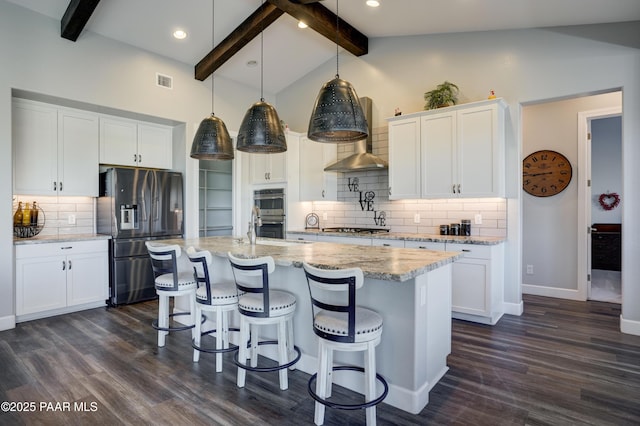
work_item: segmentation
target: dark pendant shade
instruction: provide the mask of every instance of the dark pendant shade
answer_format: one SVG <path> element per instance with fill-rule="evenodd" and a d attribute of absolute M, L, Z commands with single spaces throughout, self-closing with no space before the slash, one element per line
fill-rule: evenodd
<path fill-rule="evenodd" d="M 278 153 L 287 151 L 287 147 L 285 135 L 277 113 L 274 107 L 263 100 L 254 103 L 246 113 L 241 124 L 237 138 L 236 150 L 252 153 Z"/>
<path fill-rule="evenodd" d="M 204 160 L 230 160 L 234 159 L 234 154 L 232 141 L 224 122 L 213 114 L 202 120 L 196 133 L 193 141 L 190 156 L 192 158 Z"/>
<path fill-rule="evenodd" d="M 309 123 L 308 132 L 309 139 L 318 142 L 338 143 L 359 141 L 368 137 L 368 124 L 355 90 L 349 82 L 337 77 L 323 85 L 317 97 Z"/>

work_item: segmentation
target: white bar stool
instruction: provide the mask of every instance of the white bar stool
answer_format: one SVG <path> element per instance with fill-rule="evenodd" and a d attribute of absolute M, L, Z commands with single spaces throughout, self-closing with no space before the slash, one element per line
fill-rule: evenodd
<path fill-rule="evenodd" d="M 155 288 L 159 298 L 158 319 L 151 324 L 158 332 L 158 347 L 164 347 L 166 336 L 172 331 L 192 330 L 192 339 L 195 335 L 195 301 L 196 283 L 192 271 L 179 271 L 177 259 L 181 257 L 181 248 L 177 245 L 154 245 L 149 240 L 145 244 L 149 253 L 155 278 Z M 189 300 L 190 312 L 170 313 L 170 298 L 184 296 Z M 170 326 L 170 320 L 173 316 L 189 315 L 190 319 L 187 325 L 181 326 Z"/>
<path fill-rule="evenodd" d="M 238 290 L 245 293 L 238 297 L 238 310 L 241 318 L 240 329 L 239 349 L 236 363 L 238 367 L 237 380 L 237 387 L 245 387 L 246 370 L 258 372 L 279 371 L 280 390 L 288 390 L 288 380 L 287 369 L 291 367 L 300 359 L 301 353 L 298 347 L 294 345 L 292 320 L 296 305 L 296 300 L 295 296 L 285 291 L 277 290 L 271 290 L 269 286 L 269 274 L 276 270 L 273 258 L 269 256 L 247 259 L 240 258 L 228 253 Z M 271 344 L 278 344 L 278 366 L 270 367 L 258 367 L 258 346 Z M 277 340 L 259 341 L 258 327 L 262 325 L 277 325 Z M 289 359 L 295 350 L 296 356 L 291 360 Z M 250 365 L 245 361 L 250 358 Z"/>
<path fill-rule="evenodd" d="M 312 304 L 313 330 L 319 338 L 318 360 L 319 364 L 318 372 L 309 379 L 308 390 L 316 402 L 314 419 L 315 425 L 322 425 L 324 421 L 325 406 L 332 408 L 349 410 L 366 409 L 366 424 L 372 426 L 376 424 L 376 405 L 383 401 L 388 392 L 388 385 L 382 376 L 376 373 L 375 348 L 380 342 L 383 326 L 383 318 L 374 311 L 356 305 L 356 290 L 363 286 L 363 274 L 361 268 L 355 268 L 336 270 L 323 270 L 303 262 Z M 333 371 L 350 370 L 363 372 L 365 377 L 365 402 L 361 404 L 342 404 L 328 400 L 332 393 Z M 353 366 L 333 366 L 333 351 L 365 351 L 364 368 Z M 385 387 L 380 396 L 376 396 L 376 380 Z M 312 383 L 317 380 L 314 392 Z"/>
<path fill-rule="evenodd" d="M 201 331 L 202 321 L 195 321 L 195 336 L 192 341 L 193 353 L 193 362 L 199 362 L 200 352 L 216 353 L 216 372 L 222 372 L 222 353 L 237 351 L 238 347 L 229 343 L 229 331 L 239 331 L 239 328 L 229 328 L 229 314 L 238 308 L 238 292 L 235 282 L 227 281 L 213 282 L 209 268 L 212 263 L 212 254 L 208 251 L 196 251 L 191 247 L 186 251 L 194 269 L 194 277 L 197 282 L 198 287 L 195 294 L 196 306 L 195 310 L 196 314 L 195 318 L 201 318 L 204 322 L 208 318 L 202 313 L 211 312 L 215 314 L 215 329 Z M 209 349 L 201 346 L 201 337 L 215 333 L 216 344 L 215 349 Z"/>

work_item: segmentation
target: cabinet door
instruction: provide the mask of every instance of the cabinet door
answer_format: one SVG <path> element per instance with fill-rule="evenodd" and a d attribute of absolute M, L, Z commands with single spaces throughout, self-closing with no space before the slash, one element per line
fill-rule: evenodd
<path fill-rule="evenodd" d="M 101 253 L 94 253 L 78 254 L 68 257 L 67 262 L 67 298 L 66 302 L 68 306 L 76 305 L 94 302 L 104 302 L 108 297 L 108 256 L 105 244 L 105 250 Z"/>
<path fill-rule="evenodd" d="M 420 117 L 415 117 L 389 122 L 389 199 L 415 199 L 420 198 L 421 194 L 420 185 L 421 185 L 420 150 Z"/>
<path fill-rule="evenodd" d="M 138 164 L 137 149 L 137 127 L 135 121 L 104 117 L 100 119 L 100 163 L 105 164 L 131 166 L 135 166 Z"/>
<path fill-rule="evenodd" d="M 454 262 L 452 272 L 452 310 L 456 312 L 464 313 L 472 315 L 487 316 L 491 316 L 491 301 L 490 297 L 491 293 L 490 285 L 491 281 L 490 270 L 490 260 L 470 258 L 463 258 Z"/>
<path fill-rule="evenodd" d="M 463 109 L 457 112 L 457 128 L 458 154 L 457 162 L 458 174 L 458 182 L 461 188 L 461 197 L 481 197 L 500 196 L 502 183 L 501 175 L 503 170 L 502 139 L 500 135 L 500 124 L 497 116 L 499 107 L 495 104 L 485 106 Z"/>
<path fill-rule="evenodd" d="M 21 258 L 16 260 L 16 315 L 24 315 L 66 307 L 67 298 L 66 291 L 66 273 L 67 265 L 65 256 L 49 256 L 47 257 Z"/>
<path fill-rule="evenodd" d="M 73 110 L 61 110 L 58 114 L 58 182 L 58 194 L 69 196 L 98 196 L 99 156 L 99 121 L 97 115 Z"/>
<path fill-rule="evenodd" d="M 422 198 L 450 198 L 458 195 L 456 160 L 457 156 L 456 137 L 456 118 L 455 111 L 441 114 L 429 115 L 421 118 L 421 144 Z"/>
<path fill-rule="evenodd" d="M 286 152 L 282 153 L 264 154 L 250 154 L 251 178 L 251 182 L 256 184 L 265 183 L 273 183 L 286 182 Z"/>
<path fill-rule="evenodd" d="M 57 108 L 43 104 L 25 101 L 17 99 L 13 101 L 12 117 L 13 165 L 14 180 L 13 181 L 14 193 L 21 194 L 48 195 L 56 195 L 54 184 L 57 190 L 57 158 L 58 116 Z"/>
<path fill-rule="evenodd" d="M 333 201 L 337 200 L 337 173 L 324 171 L 325 167 L 336 161 L 337 155 L 337 148 L 335 144 L 329 144 L 313 142 L 306 137 L 301 137 L 300 142 L 299 162 L 300 170 L 300 177 L 299 181 L 300 189 L 300 201 Z"/>
<path fill-rule="evenodd" d="M 172 168 L 172 127 L 149 124 L 138 123 L 137 131 L 138 151 L 138 165 L 142 167 L 168 169 Z"/>

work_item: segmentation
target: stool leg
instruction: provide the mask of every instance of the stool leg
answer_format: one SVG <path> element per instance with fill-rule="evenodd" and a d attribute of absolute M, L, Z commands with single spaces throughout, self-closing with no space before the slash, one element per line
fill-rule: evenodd
<path fill-rule="evenodd" d="M 216 349 L 218 350 L 222 349 L 223 345 L 224 336 L 223 313 L 219 307 L 216 311 Z M 216 372 L 222 372 L 222 353 L 216 353 Z"/>
<path fill-rule="evenodd" d="M 287 349 L 289 355 L 288 359 L 292 359 L 296 356 L 294 348 L 294 344 L 293 321 L 293 316 L 291 316 L 287 322 L 288 326 Z M 295 364 L 288 368 L 292 371 L 296 369 Z"/>
<path fill-rule="evenodd" d="M 278 343 L 279 361 L 281 366 L 287 363 L 289 358 L 287 338 L 288 334 L 288 329 L 287 320 L 283 320 L 278 323 Z M 284 390 L 288 389 L 288 377 L 287 368 L 281 368 L 279 372 L 280 390 Z"/>
<path fill-rule="evenodd" d="M 251 363 L 251 367 L 256 367 L 258 360 L 258 349 L 259 345 L 258 330 L 258 325 L 254 324 L 251 324 L 251 329 L 250 333 L 251 339 L 251 347 L 250 351 Z"/>
<path fill-rule="evenodd" d="M 196 346 L 200 347 L 201 343 L 201 321 L 196 321 L 195 323 L 193 340 Z M 199 350 L 194 348 L 193 353 L 193 362 L 199 362 L 200 352 Z M 199 303 L 196 306 L 196 318 L 200 318 L 202 314 L 202 311 Z"/>
<path fill-rule="evenodd" d="M 195 290 L 193 290 L 193 292 L 188 294 L 187 297 L 189 298 L 190 312 L 190 321 L 191 319 L 190 325 L 194 325 L 201 322 L 201 317 L 196 315 L 196 301 Z M 195 338 L 196 334 L 195 328 L 196 327 L 192 328 L 192 339 Z"/>
<path fill-rule="evenodd" d="M 316 385 L 316 394 L 322 399 L 326 399 L 327 381 L 327 376 L 332 369 L 332 366 L 327 364 L 327 360 L 328 350 L 320 339 L 318 350 L 318 367 Z M 319 402 L 315 401 L 314 423 L 317 425 L 322 425 L 324 421 L 325 406 Z"/>
<path fill-rule="evenodd" d="M 247 350 L 247 345 L 249 338 L 249 327 L 250 325 L 247 321 L 244 316 L 241 315 L 240 324 L 240 333 L 239 342 L 238 359 L 240 363 L 245 364 L 248 357 Z M 246 370 L 238 366 L 237 373 L 237 386 L 242 388 L 245 384 Z"/>
<path fill-rule="evenodd" d="M 371 341 L 368 345 L 365 356 L 364 366 L 365 370 L 365 396 L 366 402 L 372 401 L 375 398 L 376 382 L 375 346 Z M 366 422 L 367 426 L 376 426 L 376 407 L 374 406 L 366 409 Z"/>
<path fill-rule="evenodd" d="M 169 323 L 169 297 L 161 294 L 159 295 L 158 310 L 158 326 L 162 328 L 167 328 Z M 158 330 L 158 347 L 165 347 L 165 336 L 169 333 L 166 331 Z"/>
<path fill-rule="evenodd" d="M 327 377 L 326 384 L 326 390 L 325 397 L 327 398 L 331 397 L 332 393 L 333 373 L 333 349 L 327 349 L 326 358 L 327 371 L 326 376 Z"/>

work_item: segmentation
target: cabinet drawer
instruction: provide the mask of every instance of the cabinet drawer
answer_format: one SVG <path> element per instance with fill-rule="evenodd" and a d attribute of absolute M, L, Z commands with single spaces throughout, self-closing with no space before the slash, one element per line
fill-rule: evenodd
<path fill-rule="evenodd" d="M 458 252 L 462 252 L 465 258 L 491 259 L 491 246 L 487 245 L 468 244 L 446 243 L 446 251 Z"/>
<path fill-rule="evenodd" d="M 405 240 L 405 248 L 414 248 L 432 250 L 445 251 L 445 243 L 441 242 L 433 242 L 415 241 Z"/>
<path fill-rule="evenodd" d="M 386 239 L 372 238 L 372 246 L 398 247 L 403 248 L 405 247 L 405 243 L 403 240 L 393 239 Z"/>
<path fill-rule="evenodd" d="M 76 241 L 61 243 L 24 244 L 15 246 L 15 251 L 16 259 L 46 256 L 54 256 L 75 254 L 79 253 L 98 252 L 104 251 L 106 256 L 108 248 L 108 240 L 101 240 Z"/>

